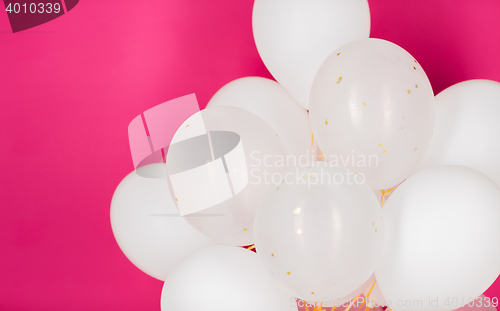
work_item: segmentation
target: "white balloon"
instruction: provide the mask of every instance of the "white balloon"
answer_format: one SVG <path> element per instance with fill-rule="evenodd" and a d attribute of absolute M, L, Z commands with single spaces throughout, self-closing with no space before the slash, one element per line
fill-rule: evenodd
<path fill-rule="evenodd" d="M 439 311 L 452 310 L 457 308 L 453 301 L 466 302 L 479 296 L 493 283 L 500 273 L 500 189 L 493 181 L 483 174 L 473 169 L 461 166 L 438 166 L 423 171 L 411 177 L 396 189 L 383 208 L 383 215 L 386 226 L 386 238 L 383 258 L 375 273 L 379 285 L 388 306 L 396 310 L 434 310 Z"/>
<path fill-rule="evenodd" d="M 430 142 L 434 124 L 434 97 L 431 85 L 424 71 L 413 57 L 402 48 L 388 41 L 377 39 L 363 39 L 346 44 L 335 51 L 325 61 L 318 72 L 311 92 L 310 113 L 311 126 L 319 147 L 329 162 L 334 161 L 366 176 L 367 183 L 375 190 L 392 188 L 411 175 L 421 159 Z"/>
<path fill-rule="evenodd" d="M 170 270 L 184 257 L 194 251 L 216 243 L 191 227 L 180 215 L 167 188 L 166 169 L 164 164 L 152 164 L 139 168 L 147 176 L 155 175 L 160 178 L 151 178 L 141 177 L 134 171 L 125 177 L 115 190 L 111 203 L 110 217 L 112 230 L 118 245 L 127 257 L 134 265 L 147 274 L 162 281 L 166 278 Z"/>
<path fill-rule="evenodd" d="M 352 293 L 361 287 L 372 275 L 382 253 L 384 237 L 384 226 L 381 209 L 371 189 L 357 175 L 343 167 L 329 167 L 323 162 L 312 162 L 309 167 L 301 167 L 293 168 L 283 173 L 283 182 L 269 187 L 259 206 L 255 221 L 255 238 L 257 253 L 264 265 L 290 294 L 308 301 L 335 301 Z"/>
<path fill-rule="evenodd" d="M 279 83 L 288 91 L 303 108 L 309 109 L 309 96 L 314 77 L 321 64 L 333 50 L 350 41 L 369 37 L 370 29 L 370 15 L 368 1 L 362 0 L 256 0 L 253 9 L 253 29 L 254 37 L 258 51 L 266 66 Z"/>
<path fill-rule="evenodd" d="M 254 244 L 253 223 L 258 204 L 266 189 L 266 174 L 272 174 L 282 171 L 286 167 L 274 165 L 274 159 L 279 158 L 284 159 L 287 155 L 286 149 L 279 137 L 267 123 L 255 115 L 245 110 L 233 107 L 221 106 L 206 109 L 188 118 L 175 134 L 166 156 L 166 160 L 170 182 L 178 208 L 190 224 L 215 241 L 224 244 L 240 246 Z"/>
<path fill-rule="evenodd" d="M 500 134 L 500 83 L 488 80 L 470 80 L 453 85 L 435 96 L 436 104 L 436 122 L 431 144 L 417 170 L 420 171 L 431 166 L 442 165 L 462 165 L 473 168 L 487 175 L 500 186 L 500 166 L 498 162 L 500 158 L 500 144 L 498 143 Z"/>
<path fill-rule="evenodd" d="M 310 160 L 314 154 L 312 134 L 307 111 L 299 106 L 291 96 L 286 92 L 284 88 L 274 81 L 265 78 L 257 77 L 245 77 L 233 81 L 227 84 L 218 91 L 212 98 L 206 108 L 221 106 L 230 106 L 240 108 L 251 112 L 258 116 L 268 123 L 279 136 L 285 145 L 289 154 L 293 155 L 298 158 L 303 156 L 306 162 Z"/>
<path fill-rule="evenodd" d="M 259 264 L 256 254 L 248 250 L 232 246 L 220 246 L 209 247 L 194 253 L 186 258 L 171 271 L 164 284 L 161 297 L 161 310 L 166 311 L 174 310 L 179 311 L 195 310 L 214 311 L 282 311 L 286 310 L 297 311 L 296 298 L 286 294 L 275 287 L 269 273 L 263 270 Z"/>

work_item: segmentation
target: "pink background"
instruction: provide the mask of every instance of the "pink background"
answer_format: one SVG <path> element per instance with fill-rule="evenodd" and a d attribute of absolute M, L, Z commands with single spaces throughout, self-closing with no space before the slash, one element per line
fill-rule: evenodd
<path fill-rule="evenodd" d="M 141 112 L 164 101 L 195 92 L 202 108 L 220 87 L 236 78 L 252 75 L 270 77 L 256 50 L 251 33 L 251 12 L 253 0 L 167 1 L 108 0 L 90 1 L 83 0 L 69 13 L 51 22 L 21 33 L 12 34 L 5 11 L 0 12 L 0 151 L 2 162 L 0 193 L 0 310 L 158 310 L 162 283 L 147 276 L 133 266 L 121 252 L 114 240 L 109 221 L 109 205 L 113 191 L 123 177 L 133 169 L 127 138 L 127 124 Z M 372 37 L 384 38 L 401 45 L 416 57 L 428 74 L 436 93 L 453 84 L 467 79 L 482 78 L 500 81 L 500 0 L 426 0 L 412 1 L 390 0 L 370 0 L 372 16 Z M 486 294 L 500 296 L 500 280 Z"/>

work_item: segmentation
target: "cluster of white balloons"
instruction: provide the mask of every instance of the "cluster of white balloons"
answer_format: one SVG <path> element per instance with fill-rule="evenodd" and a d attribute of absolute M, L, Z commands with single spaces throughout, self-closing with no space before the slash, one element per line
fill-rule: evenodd
<path fill-rule="evenodd" d="M 253 12 L 253 28 L 256 45 L 264 62 L 277 81 L 256 77 L 246 77 L 228 83 L 215 94 L 205 109 L 184 121 L 173 138 L 163 162 L 138 168 L 144 173 L 131 172 L 117 187 L 111 203 L 111 225 L 119 246 L 132 263 L 146 273 L 165 282 L 161 300 L 162 310 L 297 310 L 296 298 L 326 306 L 351 305 L 359 299 L 367 306 L 386 306 L 396 311 L 474 309 L 495 310 L 499 299 L 481 296 L 500 274 L 500 147 L 497 143 L 500 134 L 500 83 L 486 80 L 466 81 L 450 87 L 435 97 L 430 82 L 418 61 L 402 48 L 385 40 L 369 39 L 370 17 L 367 0 L 255 0 Z M 239 247 L 254 244 L 257 254 Z"/>

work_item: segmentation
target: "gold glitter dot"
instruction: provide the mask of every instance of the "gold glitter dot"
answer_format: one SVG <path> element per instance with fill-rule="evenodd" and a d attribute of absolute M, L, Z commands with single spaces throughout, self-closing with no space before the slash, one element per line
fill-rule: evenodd
<path fill-rule="evenodd" d="M 408 94 L 411 94 L 411 90 L 409 88 L 407 91 Z"/>
<path fill-rule="evenodd" d="M 378 143 L 380 144 L 377 146 L 381 147 L 382 145 L 382 143 Z"/>
<path fill-rule="evenodd" d="M 290 275 L 292 274 L 288 271 L 287 274 Z"/>
<path fill-rule="evenodd" d="M 419 150 L 418 149 L 417 146 L 414 150 L 415 151 Z"/>
<path fill-rule="evenodd" d="M 413 67 L 415 71 L 416 69 L 415 65 L 414 67 Z"/>
<path fill-rule="evenodd" d="M 363 102 L 363 106 L 366 106 L 367 105 L 366 102 Z"/>
<path fill-rule="evenodd" d="M 281 187 L 277 187 L 277 190 L 281 189 L 279 188 Z"/>
<path fill-rule="evenodd" d="M 339 84 L 342 80 L 343 79 L 342 76 L 340 76 L 337 81 L 336 83 Z"/>
<path fill-rule="evenodd" d="M 189 123 L 186 127 L 186 128 L 189 127 Z"/>
<path fill-rule="evenodd" d="M 249 229 L 244 228 L 243 231 L 247 231 Z"/>
<path fill-rule="evenodd" d="M 341 53 L 337 53 L 337 56 L 341 55 L 339 54 Z"/>
<path fill-rule="evenodd" d="M 372 222 L 372 226 L 374 226 L 374 224 L 376 223 Z"/>
<path fill-rule="evenodd" d="M 375 228 L 375 232 L 378 232 L 377 228 L 376 230 Z"/>
<path fill-rule="evenodd" d="M 314 295 L 316 293 L 312 292 L 310 293 Z"/>
<path fill-rule="evenodd" d="M 418 84 L 417 85 L 416 83 L 415 88 L 418 88 Z"/>
<path fill-rule="evenodd" d="M 275 256 L 273 252 L 271 255 L 273 258 Z"/>
<path fill-rule="evenodd" d="M 384 150 L 383 153 L 385 154 L 387 151 L 388 150 Z"/>
<path fill-rule="evenodd" d="M 176 201 L 179 201 L 177 200 L 179 199 L 175 198 Z"/>
<path fill-rule="evenodd" d="M 326 118 L 325 121 L 325 125 L 328 125 L 328 122 Z"/>

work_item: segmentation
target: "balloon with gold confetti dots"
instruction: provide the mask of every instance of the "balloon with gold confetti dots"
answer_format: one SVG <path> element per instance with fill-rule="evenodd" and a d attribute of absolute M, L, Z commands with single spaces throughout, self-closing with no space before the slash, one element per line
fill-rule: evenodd
<path fill-rule="evenodd" d="M 257 253 L 265 268 L 287 292 L 301 299 L 320 302 L 326 297 L 336 300 L 344 298 L 359 289 L 358 295 L 368 286 L 367 282 L 372 275 L 382 253 L 384 238 L 384 223 L 378 199 L 369 187 L 353 172 L 345 168 L 331 167 L 323 162 L 311 162 L 309 166 L 292 168 L 284 172 L 284 180 L 278 187 L 270 186 L 261 201 L 255 219 L 255 238 Z"/>
<path fill-rule="evenodd" d="M 311 126 L 319 147 L 327 161 L 341 166 L 345 166 L 365 176 L 368 184 L 375 190 L 392 188 L 408 177 L 422 158 L 430 142 L 434 125 L 434 95 L 429 81 L 423 69 L 411 55 L 396 44 L 381 39 L 363 39 L 343 45 L 329 56 L 318 71 L 313 84 L 310 100 L 310 114 Z"/>

